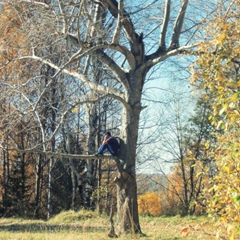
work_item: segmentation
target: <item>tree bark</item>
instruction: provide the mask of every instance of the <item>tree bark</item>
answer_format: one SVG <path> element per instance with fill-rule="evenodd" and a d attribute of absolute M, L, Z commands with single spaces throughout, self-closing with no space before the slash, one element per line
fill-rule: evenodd
<path fill-rule="evenodd" d="M 40 218 L 40 211 L 41 197 L 41 193 L 42 175 L 42 166 L 43 158 L 42 154 L 38 154 L 37 158 L 36 169 L 36 175 L 35 192 L 35 206 L 34 217 L 39 218 Z"/>
<path fill-rule="evenodd" d="M 47 197 L 47 219 L 49 220 L 52 214 L 52 172 L 53 162 L 53 158 L 51 158 L 49 159 L 48 168 L 48 180 Z"/>
<path fill-rule="evenodd" d="M 139 119 L 141 108 L 138 103 L 130 108 L 125 110 L 125 114 L 123 114 L 123 131 L 121 137 L 124 143 L 120 146 L 120 150 L 119 157 L 125 163 L 118 166 L 119 173 L 117 178 L 115 178 L 115 182 L 117 185 L 117 227 L 118 225 L 117 234 L 119 235 L 132 232 L 137 233 L 141 233 L 138 212 L 137 196 L 136 173 L 135 165 L 136 157 L 136 150 L 138 133 Z"/>
<path fill-rule="evenodd" d="M 88 159 L 86 160 L 87 164 L 86 183 L 85 188 L 85 207 L 89 209 L 93 209 L 95 207 L 92 205 L 91 198 L 92 194 L 94 185 L 94 171 L 97 169 L 94 169 L 94 162 L 97 160 L 92 159 Z M 95 145 L 95 138 L 97 130 L 96 129 L 97 123 L 97 119 L 96 106 L 93 106 L 93 107 L 89 109 L 89 123 L 88 142 L 88 152 L 89 154 L 93 154 L 94 153 L 96 148 Z"/>

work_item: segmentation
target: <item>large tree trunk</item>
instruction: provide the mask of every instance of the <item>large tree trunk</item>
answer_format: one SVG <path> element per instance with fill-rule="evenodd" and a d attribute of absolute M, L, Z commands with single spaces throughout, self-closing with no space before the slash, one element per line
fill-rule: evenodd
<path fill-rule="evenodd" d="M 124 142 L 120 148 L 120 153 L 119 158 L 125 163 L 118 166 L 119 173 L 117 178 L 114 180 L 117 185 L 117 193 L 118 197 L 117 204 L 117 224 L 118 228 L 117 233 L 120 235 L 128 232 L 141 233 L 141 228 L 140 228 L 138 212 L 137 196 L 136 173 L 135 167 L 137 138 L 138 134 L 139 117 L 141 109 L 140 105 L 136 104 L 129 109 L 125 109 L 125 114 L 123 114 L 123 126 L 122 133 L 121 137 Z"/>

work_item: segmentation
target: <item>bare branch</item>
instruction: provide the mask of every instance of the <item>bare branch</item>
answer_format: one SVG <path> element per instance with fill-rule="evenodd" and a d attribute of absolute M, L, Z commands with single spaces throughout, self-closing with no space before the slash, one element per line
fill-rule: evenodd
<path fill-rule="evenodd" d="M 166 43 L 165 41 L 167 29 L 169 21 L 170 13 L 171 0 L 166 0 L 165 10 L 164 15 L 164 19 L 161 33 L 160 42 L 160 48 L 164 50 L 166 49 Z"/>
<path fill-rule="evenodd" d="M 126 32 L 129 38 L 131 44 L 137 41 L 138 35 L 135 31 L 134 25 L 133 24 L 128 13 L 123 9 L 123 14 L 122 25 L 123 25 Z M 113 17 L 117 18 L 118 16 L 118 2 L 115 0 L 99 0 L 100 3 L 108 9 L 113 16 Z"/>
<path fill-rule="evenodd" d="M 175 23 L 173 31 L 172 40 L 171 39 L 170 49 L 175 49 L 179 47 L 179 40 L 183 24 L 186 11 L 188 4 L 188 0 L 184 0 L 181 2 L 183 2 L 182 6 L 180 10 L 176 20 Z"/>
<path fill-rule="evenodd" d="M 67 22 L 66 15 L 64 11 L 64 7 L 61 1 L 58 0 L 59 9 L 62 17 L 63 17 L 63 28 L 62 33 L 65 34 L 66 34 L 66 28 Z"/>
<path fill-rule="evenodd" d="M 49 5 L 45 3 L 37 1 L 31 0 L 21 0 L 18 2 L 22 2 L 29 3 L 41 6 L 45 8 L 50 9 Z"/>
<path fill-rule="evenodd" d="M 117 24 L 114 35 L 113 34 L 112 44 L 117 44 L 119 41 L 121 28 L 122 24 L 121 23 L 123 15 L 123 0 L 120 0 L 119 4 L 118 5 L 118 11 Z"/>
<path fill-rule="evenodd" d="M 142 65 L 140 69 L 143 67 L 143 68 L 147 66 L 147 67 L 151 67 L 157 64 L 158 63 L 163 61 L 172 56 L 175 56 L 179 54 L 187 52 L 188 49 L 191 49 L 197 46 L 199 44 L 194 44 L 192 45 L 180 47 L 176 49 L 171 50 L 167 52 L 164 54 L 159 54 L 159 56 L 155 58 L 152 58 L 153 55 L 152 55 L 149 57 L 147 62 L 143 65 Z"/>
<path fill-rule="evenodd" d="M 119 81 L 120 82 L 122 83 L 125 88 L 125 89 L 130 87 L 129 86 L 128 80 L 125 73 L 113 60 L 106 54 L 103 51 L 99 50 L 100 51 L 96 51 L 95 56 L 99 59 L 112 71 Z"/>
<path fill-rule="evenodd" d="M 114 89 L 110 87 L 106 87 L 95 83 L 90 81 L 85 76 L 74 71 L 68 70 L 64 68 L 61 68 L 53 63 L 42 58 L 34 55 L 32 56 L 25 56 L 18 59 L 32 59 L 43 63 L 58 71 L 59 74 L 61 72 L 76 78 L 82 81 L 86 87 L 88 87 L 93 90 L 97 91 L 97 92 L 105 94 L 109 94 L 116 99 L 117 99 L 121 102 L 126 106 L 128 105 L 124 99 L 124 94 L 123 94 L 116 89 Z"/>
<path fill-rule="evenodd" d="M 15 151 L 19 153 L 34 153 L 43 154 L 49 157 L 61 158 L 61 159 L 65 158 L 69 159 L 84 160 L 89 160 L 106 159 L 106 160 L 109 159 L 118 160 L 118 158 L 117 156 L 107 155 L 96 156 L 94 155 L 84 155 L 76 154 L 62 153 L 47 151 L 42 151 L 34 148 L 30 149 L 23 149 L 25 150 L 17 149 L 5 149 L 0 143 L 0 148 L 1 148 L 5 150 L 10 150 Z"/>

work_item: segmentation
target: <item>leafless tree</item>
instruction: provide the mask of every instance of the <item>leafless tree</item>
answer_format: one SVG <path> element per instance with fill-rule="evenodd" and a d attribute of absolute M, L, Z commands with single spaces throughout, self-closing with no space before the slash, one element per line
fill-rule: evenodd
<path fill-rule="evenodd" d="M 82 104 L 98 102 L 107 97 L 114 98 L 122 104 L 122 115 L 121 138 L 123 142 L 119 155 L 116 159 L 119 174 L 115 181 L 118 187 L 117 213 L 118 217 L 118 233 L 134 232 L 141 233 L 138 214 L 136 176 L 136 152 L 140 114 L 145 107 L 141 105 L 142 92 L 149 70 L 157 64 L 166 60 L 171 57 L 187 53 L 197 45 L 196 39 L 200 27 L 207 16 L 207 8 L 209 12 L 214 10 L 215 5 L 208 1 L 173 1 L 169 0 L 163 1 L 154 1 L 147 3 L 143 1 L 131 1 L 101 0 L 91 1 L 85 0 L 79 1 L 53 0 L 48 2 L 27 0 L 4 0 L 5 4 L 10 4 L 16 12 L 22 23 L 21 28 L 28 40 L 28 53 L 21 50 L 15 60 L 35 62 L 46 65 L 55 70 L 50 79 L 47 88 L 56 77 L 60 77 L 64 83 L 69 82 L 66 86 L 67 97 L 62 103 L 61 111 L 57 117 L 54 131 L 49 135 L 44 134 L 42 123 L 39 119 L 38 110 L 40 100 L 44 94 L 41 93 L 33 100 L 22 94 L 28 105 L 28 109 L 34 116 L 42 132 L 42 141 L 28 149 L 38 149 L 41 145 L 41 151 L 47 153 L 48 145 L 57 134 L 67 114 L 74 108 Z M 110 71 L 114 78 L 106 77 L 105 81 L 99 82 L 94 78 L 93 69 L 96 65 L 85 65 L 89 58 L 96 59 L 101 62 L 100 68 L 105 71 Z M 84 86 L 84 94 L 78 95 L 74 88 L 81 82 Z M 117 81 L 116 87 L 105 83 Z M 56 51 L 48 52 L 49 46 Z M 53 61 L 56 57 L 60 61 Z"/>

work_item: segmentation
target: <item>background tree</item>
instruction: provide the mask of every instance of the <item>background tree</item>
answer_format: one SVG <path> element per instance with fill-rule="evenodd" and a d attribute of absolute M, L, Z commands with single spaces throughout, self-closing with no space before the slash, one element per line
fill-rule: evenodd
<path fill-rule="evenodd" d="M 206 191 L 208 199 L 209 212 L 215 216 L 220 218 L 223 222 L 232 224 L 236 223 L 239 224 L 239 157 L 239 102 L 240 98 L 239 91 L 240 82 L 239 73 L 240 62 L 239 41 L 239 1 L 232 1 L 231 5 L 227 7 L 224 4 L 217 13 L 213 22 L 207 26 L 205 35 L 208 36 L 206 43 L 201 45 L 199 49 L 203 54 L 195 63 L 195 71 L 193 75 L 194 82 L 201 86 L 202 91 L 207 92 L 206 99 L 213 97 L 213 101 L 211 102 L 212 112 L 211 120 L 213 125 L 220 129 L 216 134 L 217 141 L 211 144 L 213 157 L 216 161 L 216 173 L 211 182 L 212 187 Z M 225 13 L 222 18 L 217 17 L 224 12 Z"/>
<path fill-rule="evenodd" d="M 169 101 L 165 105 L 162 111 L 164 114 L 161 113 L 161 120 L 164 124 L 159 128 L 159 138 L 153 146 L 154 150 L 153 151 L 155 158 L 149 163 L 153 165 L 156 171 L 165 176 L 167 182 L 163 186 L 165 190 L 164 193 L 168 195 L 167 205 L 171 205 L 173 207 L 165 207 L 171 210 L 172 214 L 175 213 L 185 215 L 195 213 L 196 204 L 202 203 L 201 194 L 204 184 L 203 180 L 205 177 L 205 169 L 210 166 L 211 160 L 207 153 L 207 150 L 205 144 L 211 137 L 210 132 L 213 128 L 210 126 L 210 122 L 208 119 L 210 112 L 207 102 L 203 102 L 200 98 L 194 112 L 193 109 L 193 104 L 196 100 L 183 93 L 178 92 L 178 94 L 174 93 L 172 98 L 168 97 Z M 171 165 L 171 169 L 164 167 Z M 163 158 L 157 158 L 160 154 Z M 161 180 L 158 185 L 162 185 Z"/>
<path fill-rule="evenodd" d="M 161 205 L 161 201 L 159 195 L 155 192 L 147 192 L 147 193 L 143 195 L 138 198 L 139 212 L 141 214 L 153 216 L 159 216 L 162 212 Z"/>

